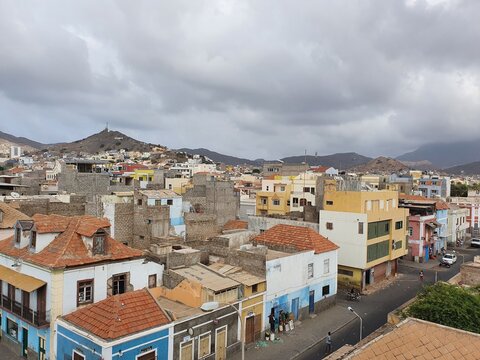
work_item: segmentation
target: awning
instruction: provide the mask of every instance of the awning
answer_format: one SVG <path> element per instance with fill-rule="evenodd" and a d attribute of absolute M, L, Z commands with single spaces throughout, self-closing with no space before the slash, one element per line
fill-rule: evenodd
<path fill-rule="evenodd" d="M 28 275 L 22 274 L 16 271 L 0 265 L 0 280 L 4 281 L 12 285 L 17 288 L 21 289 L 27 292 L 31 292 L 41 287 L 47 283 L 43 281 Z"/>
<path fill-rule="evenodd" d="M 442 226 L 443 225 L 435 221 L 432 222 L 428 223 L 425 224 L 428 226 L 434 229 Z"/>

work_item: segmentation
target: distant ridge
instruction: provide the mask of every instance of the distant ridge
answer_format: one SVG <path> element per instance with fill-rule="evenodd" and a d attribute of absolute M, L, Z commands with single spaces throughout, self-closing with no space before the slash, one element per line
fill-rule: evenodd
<path fill-rule="evenodd" d="M 129 151 L 149 152 L 155 145 L 139 141 L 128 136 L 120 132 L 105 129 L 100 132 L 83 139 L 68 143 L 60 143 L 49 146 L 49 151 L 66 152 L 72 152 L 93 154 L 105 151 L 125 149 Z"/>
<path fill-rule="evenodd" d="M 201 155 L 209 158 L 216 163 L 223 163 L 227 165 L 231 165 L 235 166 L 247 164 L 247 165 L 260 166 L 262 163 L 262 161 L 256 160 L 251 160 L 222 154 L 203 148 L 192 149 L 188 148 L 175 149 L 175 151 L 180 152 L 184 152 L 191 155 Z"/>
<path fill-rule="evenodd" d="M 349 152 L 347 153 L 337 153 L 329 155 L 319 156 L 305 155 L 294 156 L 282 158 L 281 160 L 287 163 L 300 163 L 305 161 L 311 166 L 325 166 L 332 167 L 336 168 L 340 170 L 345 170 L 358 165 L 364 164 L 371 160 L 372 158 L 364 156 L 354 152 Z"/>
<path fill-rule="evenodd" d="M 409 170 L 409 167 L 405 165 L 399 161 L 391 158 L 381 156 L 370 161 L 368 163 L 351 168 L 350 170 L 361 173 L 389 174 L 407 171 Z"/>
<path fill-rule="evenodd" d="M 469 164 L 473 162 L 480 161 L 480 140 L 472 140 L 470 141 L 466 141 L 450 143 L 435 143 L 423 145 L 414 151 L 406 153 L 397 157 L 396 159 L 402 161 L 412 161 L 416 162 L 426 160 L 430 162 L 434 167 L 443 169 L 465 164 Z"/>
<path fill-rule="evenodd" d="M 443 171 L 448 174 L 463 175 L 480 175 L 480 161 L 475 161 L 477 162 L 473 162 L 466 164 L 456 166 L 445 169 Z"/>
<path fill-rule="evenodd" d="M 41 149 L 46 147 L 47 146 L 43 144 L 29 139 L 24 137 L 17 137 L 0 131 L 0 139 L 2 139 L 15 144 L 20 145 L 25 145 L 35 149 Z"/>

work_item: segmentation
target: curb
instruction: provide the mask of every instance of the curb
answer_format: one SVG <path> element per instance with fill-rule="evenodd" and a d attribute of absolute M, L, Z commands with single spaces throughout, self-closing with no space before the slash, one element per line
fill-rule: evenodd
<path fill-rule="evenodd" d="M 322 338 L 310 345 L 306 348 L 300 352 L 290 358 L 290 360 L 292 360 L 296 359 L 303 354 L 315 346 L 322 342 L 326 339 L 326 336 L 322 337 Z M 331 333 L 332 335 L 341 330 L 348 325 L 358 319 L 355 317 L 353 318 L 332 331 Z"/>

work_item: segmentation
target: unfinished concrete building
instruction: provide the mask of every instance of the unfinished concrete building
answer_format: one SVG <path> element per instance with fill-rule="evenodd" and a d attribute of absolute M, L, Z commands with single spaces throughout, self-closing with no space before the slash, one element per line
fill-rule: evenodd
<path fill-rule="evenodd" d="M 234 181 L 224 180 L 210 174 L 195 174 L 193 178 L 193 187 L 186 192 L 184 196 L 184 201 L 191 212 L 185 214 L 187 240 L 203 240 L 220 233 L 220 229 L 227 221 L 236 219 L 239 209 L 239 199 L 234 190 Z"/>

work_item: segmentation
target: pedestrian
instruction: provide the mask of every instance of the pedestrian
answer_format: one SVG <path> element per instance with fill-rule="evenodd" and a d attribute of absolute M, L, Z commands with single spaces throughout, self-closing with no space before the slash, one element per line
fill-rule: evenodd
<path fill-rule="evenodd" d="M 332 349 L 332 345 L 331 332 L 328 332 L 326 339 L 326 347 L 325 352 L 326 354 L 330 354 Z"/>
<path fill-rule="evenodd" d="M 423 283 L 424 278 L 424 274 L 423 270 L 420 270 L 419 277 L 420 275 L 420 279 Z"/>
<path fill-rule="evenodd" d="M 273 311 L 269 316 L 269 319 L 270 329 L 273 334 L 275 331 L 275 317 Z"/>

